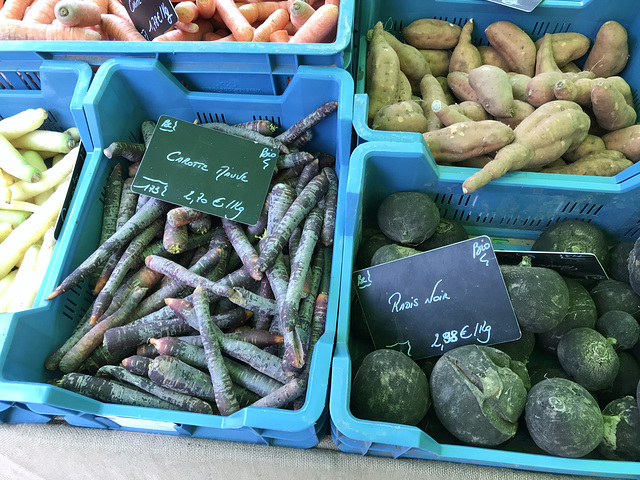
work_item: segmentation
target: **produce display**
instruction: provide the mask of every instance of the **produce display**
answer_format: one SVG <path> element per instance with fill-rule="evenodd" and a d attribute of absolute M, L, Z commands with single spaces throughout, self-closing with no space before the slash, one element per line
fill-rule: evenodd
<path fill-rule="evenodd" d="M 164 33 L 154 38 L 153 41 L 212 41 L 322 43 L 334 42 L 339 14 L 339 0 L 297 0 L 236 2 L 229 0 L 184 0 L 173 4 L 178 21 Z M 120 0 L 7 0 L 0 4 L 0 40 L 21 40 L 148 41 L 135 27 L 126 8 Z M 167 9 L 162 18 L 170 15 Z"/>
<path fill-rule="evenodd" d="M 442 355 L 415 359 L 405 350 L 374 347 L 362 310 L 355 297 L 351 309 L 349 348 L 353 364 L 350 403 L 351 414 L 362 419 L 416 426 L 442 444 L 467 445 L 554 455 L 564 457 L 640 461 L 640 404 L 637 393 L 640 383 L 640 289 L 629 284 L 630 273 L 638 270 L 638 260 L 633 254 L 640 244 L 640 240 L 610 243 L 606 232 L 593 223 L 573 218 L 555 222 L 538 234 L 530 250 L 594 254 L 610 277 L 600 280 L 572 277 L 548 267 L 534 266 L 526 254 L 519 265 L 501 264 L 500 269 L 522 336 L 519 340 L 487 346 L 479 344 L 454 346 Z M 354 269 L 358 270 L 428 251 L 429 238 L 437 237 L 433 249 L 471 238 L 461 221 L 441 218 L 427 207 L 432 201 L 429 195 L 416 191 L 401 191 L 385 196 L 376 211 L 377 223 L 363 231 Z M 406 379 L 400 385 L 394 378 Z"/>
<path fill-rule="evenodd" d="M 486 25 L 477 25 L 471 17 L 462 27 L 444 20 L 423 18 L 409 23 L 401 31 L 401 40 L 385 30 L 383 23 L 379 21 L 368 33 L 365 88 L 369 100 L 368 121 L 372 129 L 421 133 L 437 164 L 479 168 L 462 184 L 463 193 L 471 193 L 507 172 L 516 170 L 576 175 L 615 176 L 638 161 L 638 132 L 637 117 L 631 87 L 621 75 L 629 59 L 629 40 L 627 30 L 615 20 L 604 22 L 593 40 L 577 32 L 547 33 L 536 41 L 516 24 L 501 19 Z M 476 28 L 483 28 L 488 44 L 478 46 L 472 34 Z"/>
<path fill-rule="evenodd" d="M 26 110 L 0 120 L 0 250 L 2 254 L 0 260 L 0 312 L 16 312 L 32 307 L 44 277 L 55 246 L 54 229 L 68 190 L 70 179 L 79 151 L 79 135 L 75 127 L 63 132 L 48 131 L 40 128 L 49 114 L 44 108 Z"/>
<path fill-rule="evenodd" d="M 310 153 L 303 150 L 316 125 L 337 109 L 337 102 L 330 100 L 286 130 L 280 131 L 272 121 L 260 120 L 233 126 L 219 124 L 224 130 L 266 145 L 278 145 L 281 151 L 262 212 L 257 224 L 248 226 L 131 191 L 131 183 L 156 124 L 151 119 L 140 125 L 144 143 L 117 141 L 103 149 L 106 157 L 123 159 L 111 170 L 106 188 L 100 246 L 57 286 L 47 299 L 61 295 L 88 279 L 94 287 L 94 300 L 67 341 L 48 356 L 44 367 L 64 374 L 53 384 L 105 402 L 188 411 L 227 416 L 247 406 L 294 408 L 303 405 L 314 347 L 324 330 L 327 309 L 338 187 L 334 156 L 318 152 Z"/>

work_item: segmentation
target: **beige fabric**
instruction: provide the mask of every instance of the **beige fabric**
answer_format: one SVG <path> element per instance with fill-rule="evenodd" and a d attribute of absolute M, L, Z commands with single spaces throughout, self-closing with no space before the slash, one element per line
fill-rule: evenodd
<path fill-rule="evenodd" d="M 58 420 L 47 424 L 36 425 L 22 424 L 18 425 L 0 424 L 0 480 L 155 480 L 220 479 L 239 480 L 284 479 L 299 480 L 314 479 L 349 480 L 353 479 L 382 480 L 430 479 L 447 480 L 562 480 L 593 479 L 597 477 L 566 476 L 517 470 L 412 459 L 391 459 L 342 453 L 327 435 L 316 448 L 299 449 L 180 437 L 165 435 L 74 427 Z"/>

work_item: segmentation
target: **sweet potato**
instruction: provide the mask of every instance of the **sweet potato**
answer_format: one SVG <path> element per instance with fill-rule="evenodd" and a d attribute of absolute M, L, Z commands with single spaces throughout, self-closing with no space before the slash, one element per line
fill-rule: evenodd
<path fill-rule="evenodd" d="M 514 129 L 526 118 L 534 112 L 535 108 L 531 105 L 529 103 L 517 100 L 513 100 L 513 115 L 509 117 L 501 117 L 495 116 L 494 119 L 509 126 Z"/>
<path fill-rule="evenodd" d="M 449 86 L 447 80 L 446 76 L 444 77 L 436 77 L 441 86 L 445 96 L 446 102 L 449 105 L 456 103 L 457 101 L 453 92 Z"/>
<path fill-rule="evenodd" d="M 504 59 L 496 49 L 491 46 L 487 45 L 479 45 L 477 48 L 480 54 L 482 60 L 482 64 L 492 65 L 500 68 L 507 72 L 511 69 L 509 67 Z"/>
<path fill-rule="evenodd" d="M 372 121 L 378 110 L 382 107 L 396 102 L 398 98 L 398 72 L 400 69 L 400 63 L 397 55 L 393 49 L 386 40 L 382 23 L 378 22 L 375 26 L 369 44 L 366 65 L 366 72 L 365 87 L 369 97 L 369 110 L 368 115 L 369 121 Z"/>
<path fill-rule="evenodd" d="M 422 134 L 425 141 L 436 161 L 456 162 L 475 157 L 495 151 L 512 142 L 515 137 L 514 131 L 502 123 L 492 120 L 486 120 L 477 122 L 462 122 L 434 131 Z"/>
<path fill-rule="evenodd" d="M 622 25 L 615 21 L 606 21 L 600 28 L 598 32 L 594 43 L 585 61 L 583 69 L 587 71 L 592 71 L 596 77 L 608 77 L 617 74 L 623 70 L 627 63 L 629 56 L 628 34 L 626 30 Z"/>
<path fill-rule="evenodd" d="M 561 67 L 561 71 L 565 73 L 577 73 L 582 71 L 580 67 L 574 62 L 570 62 L 565 65 Z"/>
<path fill-rule="evenodd" d="M 446 103 L 446 100 L 444 92 L 437 79 L 432 74 L 426 74 L 420 82 L 420 88 L 422 103 L 422 107 L 424 115 L 427 120 L 427 131 L 433 131 L 442 127 L 442 123 L 432 111 L 431 108 L 432 103 L 436 100 Z"/>
<path fill-rule="evenodd" d="M 404 73 L 400 69 L 398 72 L 398 87 L 397 100 L 400 101 L 411 100 L 413 93 L 413 88 L 410 81 Z"/>
<path fill-rule="evenodd" d="M 591 102 L 592 110 L 599 126 L 609 131 L 617 130 L 623 128 L 629 127 L 635 123 L 637 116 L 635 109 L 627 103 L 622 93 L 611 85 L 604 83 L 598 83 L 591 89 Z"/>
<path fill-rule="evenodd" d="M 449 72 L 456 71 L 462 71 L 468 73 L 472 70 L 481 66 L 482 64 L 482 58 L 477 48 L 472 42 L 471 36 L 473 31 L 474 25 L 473 19 L 469 19 L 462 29 L 458 42 L 451 55 L 449 67 Z"/>
<path fill-rule="evenodd" d="M 577 147 L 586 137 L 590 124 L 590 119 L 576 103 L 556 100 L 543 105 L 522 121 L 515 130 L 515 138 L 513 142 L 498 150 L 494 159 L 477 172 L 464 181 L 462 187 L 464 194 L 471 193 L 497 178 L 512 170 L 537 170 L 560 157 L 567 151 Z"/>
<path fill-rule="evenodd" d="M 463 114 L 457 109 L 451 107 L 438 100 L 436 100 L 432 103 L 431 108 L 432 112 L 435 114 L 445 127 L 452 125 L 456 123 L 468 122 L 473 120 Z"/>
<path fill-rule="evenodd" d="M 561 68 L 585 55 L 588 51 L 591 45 L 590 39 L 581 33 L 575 32 L 562 32 L 550 34 L 553 50 L 553 55 L 557 66 Z M 542 42 L 542 38 L 535 42 L 536 48 L 539 48 Z"/>
<path fill-rule="evenodd" d="M 582 157 L 595 152 L 606 150 L 607 148 L 602 138 L 594 135 L 588 134 L 578 147 L 565 153 L 563 157 L 568 163 L 572 163 Z"/>
<path fill-rule="evenodd" d="M 457 104 L 450 105 L 450 108 L 454 109 L 474 121 L 479 121 L 492 119 L 490 116 L 479 103 L 471 101 L 464 101 Z"/>
<path fill-rule="evenodd" d="M 634 107 L 633 96 L 630 86 L 622 77 L 617 76 L 613 76 L 606 78 L 574 78 L 567 76 L 554 85 L 554 92 L 556 99 L 573 101 L 583 106 L 591 106 L 591 91 L 596 84 L 606 84 L 618 90 L 622 95 L 628 105 Z"/>
<path fill-rule="evenodd" d="M 536 75 L 547 72 L 561 72 L 561 71 L 556 62 L 554 56 L 553 45 L 550 34 L 545 34 L 539 44 L 536 55 L 535 73 Z"/>
<path fill-rule="evenodd" d="M 607 133 L 601 137 L 607 149 L 617 150 L 624 154 L 626 158 L 635 163 L 640 160 L 640 125 L 633 125 L 626 128 Z"/>
<path fill-rule="evenodd" d="M 468 77 L 469 84 L 476 94 L 479 102 L 490 115 L 501 117 L 512 117 L 514 113 L 514 102 L 513 93 L 509 77 L 506 72 L 498 67 L 490 65 L 484 65 L 470 71 Z"/>
<path fill-rule="evenodd" d="M 444 50 L 454 48 L 458 42 L 462 28 L 459 26 L 443 20 L 425 18 L 416 20 L 411 23 L 403 29 L 402 34 L 405 42 L 419 49 L 433 49 Z"/>
<path fill-rule="evenodd" d="M 526 92 L 527 102 L 536 107 L 548 102 L 556 99 L 556 95 L 554 90 L 557 83 L 564 79 L 572 79 L 576 80 L 582 78 L 593 78 L 593 72 L 581 72 L 576 74 L 553 71 L 536 74 L 527 85 Z"/>
<path fill-rule="evenodd" d="M 451 54 L 450 50 L 423 49 L 419 49 L 420 53 L 424 57 L 428 64 L 432 74 L 437 77 L 446 76 L 449 70 L 449 65 Z"/>
<path fill-rule="evenodd" d="M 422 107 L 412 100 L 409 100 L 382 107 L 376 114 L 373 120 L 372 128 L 376 130 L 395 131 L 403 131 L 423 133 L 427 131 L 427 120 L 424 115 Z"/>
<path fill-rule="evenodd" d="M 447 78 L 447 82 L 456 97 L 460 101 L 469 101 L 478 102 L 478 98 L 477 95 L 473 89 L 469 84 L 468 73 L 457 71 L 448 73 Z"/>
<path fill-rule="evenodd" d="M 553 168 L 543 169 L 547 173 L 553 173 L 577 175 L 598 176 L 614 176 L 634 164 L 624 156 L 621 152 L 614 150 L 603 150 L 590 153 L 567 165 Z"/>
<path fill-rule="evenodd" d="M 389 32 L 384 31 L 383 33 L 387 42 L 397 54 L 400 64 L 400 69 L 407 77 L 416 90 L 420 81 L 425 74 L 431 73 L 429 66 L 426 60 L 416 48 L 408 44 L 402 42 Z"/>
<path fill-rule="evenodd" d="M 527 102 L 526 91 L 527 84 L 531 81 L 531 77 L 523 74 L 514 74 L 509 76 L 510 81 L 512 89 L 514 100 L 518 100 Z"/>
<path fill-rule="evenodd" d="M 509 67 L 511 71 L 524 74 L 532 77 L 534 76 L 536 56 L 536 49 L 535 44 L 528 34 L 512 22 L 504 21 L 497 21 L 490 24 L 485 30 L 485 34 L 490 44 L 498 51 Z"/>

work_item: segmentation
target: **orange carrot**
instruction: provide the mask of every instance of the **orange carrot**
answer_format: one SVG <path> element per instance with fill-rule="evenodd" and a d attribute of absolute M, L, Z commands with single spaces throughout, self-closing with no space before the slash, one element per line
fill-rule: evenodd
<path fill-rule="evenodd" d="M 204 18 L 211 18 L 216 12 L 216 0 L 196 0 L 196 5 L 199 13 L 199 17 Z"/>
<path fill-rule="evenodd" d="M 269 41 L 269 38 L 272 33 L 278 30 L 282 30 L 289 21 L 289 13 L 283 9 L 278 9 L 269 16 L 262 25 L 261 25 L 254 31 L 253 42 L 265 42 Z"/>
<path fill-rule="evenodd" d="M 289 21 L 285 27 L 284 28 L 290 36 L 292 36 L 297 32 L 297 28 Z"/>
<path fill-rule="evenodd" d="M 289 10 L 291 22 L 296 29 L 298 29 L 315 13 L 315 9 L 307 3 L 301 0 L 295 0 L 291 5 Z"/>
<path fill-rule="evenodd" d="M 196 23 L 190 22 L 181 22 L 179 21 L 174 24 L 175 28 L 184 32 L 189 33 L 198 33 L 199 29 L 199 27 Z"/>
<path fill-rule="evenodd" d="M 0 11 L 0 19 L 11 19 L 22 20 L 27 9 L 31 4 L 33 0 L 7 0 L 3 7 Z"/>
<path fill-rule="evenodd" d="M 0 40 L 79 40 L 96 41 L 102 39 L 100 34 L 88 28 L 73 27 L 69 27 L 57 25 L 33 24 L 26 24 L 19 20 L 11 19 L 2 19 L 0 22 Z"/>
<path fill-rule="evenodd" d="M 115 15 L 119 17 L 123 20 L 127 21 L 131 23 L 130 17 L 126 9 L 122 4 L 120 0 L 108 0 L 108 13 Z"/>
<path fill-rule="evenodd" d="M 237 8 L 246 19 L 248 23 L 252 24 L 256 22 L 262 22 L 268 18 L 273 12 L 279 9 L 284 9 L 288 11 L 292 1 L 286 0 L 274 0 L 270 1 L 266 1 L 258 3 L 247 3 Z"/>
<path fill-rule="evenodd" d="M 197 41 L 201 40 L 205 34 L 214 31 L 211 23 L 204 19 L 199 18 L 194 22 L 198 27 L 198 32 L 192 33 L 186 32 L 182 30 L 176 29 L 165 32 L 165 33 L 154 38 L 153 41 Z"/>
<path fill-rule="evenodd" d="M 290 43 L 316 43 L 322 41 L 337 25 L 339 10 L 338 6 L 325 4 L 317 9 L 316 11 L 295 34 L 290 40 Z"/>
<path fill-rule="evenodd" d="M 180 22 L 189 23 L 194 21 L 198 17 L 199 11 L 197 5 L 192 1 L 182 1 L 174 5 L 174 9 L 177 15 Z"/>
<path fill-rule="evenodd" d="M 113 14 L 103 14 L 101 17 L 101 25 L 103 29 L 112 40 L 131 41 L 146 41 L 145 37 L 139 33 L 131 21 L 128 21 L 123 19 L 117 15 Z"/>
<path fill-rule="evenodd" d="M 108 10 L 108 0 L 89 0 L 98 5 L 98 6 L 102 15 L 103 14 L 109 13 Z"/>
<path fill-rule="evenodd" d="M 100 8 L 97 4 L 90 1 L 82 0 L 59 0 L 54 9 L 54 13 L 57 20 L 62 24 L 68 26 L 86 27 L 98 25 L 101 20 L 101 13 Z"/>
<path fill-rule="evenodd" d="M 30 7 L 26 11 L 22 20 L 26 22 L 30 22 L 44 24 L 51 24 L 51 23 L 55 17 L 54 8 L 58 0 L 34 0 Z"/>
<path fill-rule="evenodd" d="M 216 9 L 220 14 L 224 22 L 237 40 L 240 41 L 251 41 L 255 30 L 240 12 L 233 0 L 216 0 Z"/>
<path fill-rule="evenodd" d="M 222 38 L 223 37 L 215 32 L 209 32 L 205 34 L 204 33 L 202 40 L 205 41 L 214 41 L 218 40 Z"/>
<path fill-rule="evenodd" d="M 289 41 L 290 37 L 289 33 L 285 30 L 284 29 L 282 30 L 278 30 L 274 32 L 270 35 L 269 41 L 272 42 L 277 42 L 286 43 Z"/>

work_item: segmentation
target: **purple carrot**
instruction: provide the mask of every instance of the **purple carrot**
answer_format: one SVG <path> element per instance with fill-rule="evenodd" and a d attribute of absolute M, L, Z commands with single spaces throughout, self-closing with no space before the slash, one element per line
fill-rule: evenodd
<path fill-rule="evenodd" d="M 83 281 L 91 272 L 95 267 L 105 260 L 115 251 L 125 245 L 136 235 L 158 218 L 165 214 L 169 207 L 166 203 L 156 199 L 152 199 L 138 212 L 137 212 L 113 235 L 95 251 L 78 267 L 68 276 L 61 283 L 46 299 L 49 300 L 74 287 Z"/>
<path fill-rule="evenodd" d="M 146 149 L 147 148 L 155 130 L 156 126 L 156 122 L 152 120 L 146 120 L 141 123 L 140 128 L 141 134 L 143 139 L 143 143 Z"/>
<path fill-rule="evenodd" d="M 91 317 L 91 321 L 94 322 L 105 312 L 112 301 L 116 291 L 120 287 L 136 258 L 159 232 L 162 231 L 164 220 L 159 218 L 141 232 L 132 240 L 124 251 L 106 283 L 97 296 L 93 306 Z"/>
<path fill-rule="evenodd" d="M 318 152 L 313 155 L 318 159 L 320 169 L 322 170 L 327 167 L 335 168 L 336 160 L 334 156 L 330 154 L 323 152 Z"/>
<path fill-rule="evenodd" d="M 139 194 L 137 199 L 135 211 L 139 210 L 148 202 L 151 197 L 147 196 L 148 195 Z"/>
<path fill-rule="evenodd" d="M 154 358 L 159 354 L 157 350 L 152 344 L 148 343 L 144 344 L 142 344 L 137 346 L 136 351 L 136 355 L 152 358 Z"/>
<path fill-rule="evenodd" d="M 291 142 L 289 144 L 289 149 L 300 149 L 307 144 L 312 140 L 314 136 L 312 130 L 307 130 Z"/>
<path fill-rule="evenodd" d="M 323 213 L 321 209 L 315 208 L 309 214 L 304 224 L 299 245 L 292 263 L 290 279 L 285 298 L 281 305 L 280 314 L 281 325 L 283 326 L 284 346 L 283 367 L 286 371 L 289 367 L 292 371 L 300 370 L 304 364 L 304 347 L 296 326 L 300 301 L 301 301 L 304 282 L 308 272 L 314 250 L 319 238 L 323 219 Z"/>
<path fill-rule="evenodd" d="M 108 374 L 121 381 L 134 386 L 171 404 L 178 410 L 206 414 L 213 414 L 212 406 L 201 399 L 161 387 L 147 378 L 134 374 L 130 372 L 122 366 L 109 365 L 105 365 L 98 370 L 97 375 Z"/>
<path fill-rule="evenodd" d="M 256 315 L 255 328 L 263 330 L 268 330 L 271 323 L 273 317 L 269 315 L 261 313 L 261 314 Z M 261 280 L 260 291 L 260 295 L 264 298 L 270 299 L 274 299 L 274 295 L 270 285 L 270 283 L 268 278 L 266 274 Z"/>
<path fill-rule="evenodd" d="M 261 296 L 241 287 L 232 288 L 227 296 L 233 303 L 239 306 L 258 314 L 262 313 L 270 315 L 273 315 L 277 313 L 277 305 L 275 301 L 261 297 Z"/>
<path fill-rule="evenodd" d="M 203 216 L 203 217 L 196 219 L 192 221 L 187 225 L 188 231 L 194 234 L 203 234 L 207 232 L 212 228 L 213 224 L 212 217 L 208 215 Z"/>
<path fill-rule="evenodd" d="M 308 379 L 302 376 L 288 381 L 288 382 L 277 390 L 255 402 L 251 406 L 257 407 L 280 408 L 284 407 L 300 396 L 305 393 L 307 385 Z"/>
<path fill-rule="evenodd" d="M 62 345 L 48 356 L 45 361 L 45 369 L 53 371 L 58 370 L 60 361 L 67 352 L 92 328 L 90 321 L 91 308 L 89 309 L 82 317 L 70 336 Z"/>
<path fill-rule="evenodd" d="M 279 170 L 299 166 L 303 166 L 313 161 L 315 157 L 311 154 L 307 152 L 303 151 L 297 151 L 291 153 L 287 155 L 280 155 L 277 159 L 276 165 Z"/>
<path fill-rule="evenodd" d="M 143 376 L 147 376 L 149 367 L 152 361 L 152 358 L 139 355 L 132 355 L 121 360 L 122 366 L 132 373 Z"/>
<path fill-rule="evenodd" d="M 329 181 L 323 172 L 309 182 L 301 193 L 290 206 L 280 222 L 276 226 L 275 231 L 270 231 L 262 246 L 258 261 L 259 271 L 265 271 L 272 266 L 295 227 L 300 224 L 317 203 L 320 198 L 325 194 L 328 188 Z"/>
<path fill-rule="evenodd" d="M 94 325 L 61 359 L 59 365 L 60 370 L 66 373 L 77 369 L 88 356 L 102 343 L 104 332 L 125 322 L 128 316 L 140 300 L 147 292 L 147 288 L 136 288 L 122 306 L 115 313 Z"/>
<path fill-rule="evenodd" d="M 167 223 L 175 227 L 183 226 L 187 225 L 191 222 L 207 215 L 206 213 L 193 209 L 189 207 L 175 207 L 167 212 Z"/>
<path fill-rule="evenodd" d="M 256 264 L 258 257 L 255 249 L 248 239 L 246 234 L 241 225 L 229 219 L 223 218 L 222 223 L 228 239 L 241 260 L 244 266 L 254 279 L 259 280 L 262 278 L 262 274 L 257 271 Z"/>
<path fill-rule="evenodd" d="M 108 147 L 103 150 L 105 156 L 110 159 L 120 156 L 132 162 L 137 162 L 141 161 L 145 151 L 145 145 L 141 143 L 130 142 L 126 141 L 116 141 L 111 143 Z"/>
<path fill-rule="evenodd" d="M 317 248 L 312 260 L 311 271 L 311 282 L 309 295 L 302 300 L 299 307 L 297 327 L 301 339 L 305 348 L 308 348 L 308 342 L 313 314 L 316 298 L 319 292 L 320 284 L 322 278 L 324 262 L 324 248 Z"/>
<path fill-rule="evenodd" d="M 289 150 L 283 142 L 277 138 L 266 136 L 252 130 L 236 127 L 222 123 L 213 122 L 211 123 L 201 124 L 202 127 L 233 135 L 250 140 L 263 145 L 278 149 L 281 152 L 287 154 Z"/>
<path fill-rule="evenodd" d="M 228 296 L 231 291 L 229 287 L 224 285 L 219 282 L 213 282 L 202 276 L 194 273 L 172 261 L 155 255 L 150 255 L 145 260 L 147 267 L 155 271 L 168 276 L 194 288 L 199 287 L 206 289 L 215 294 L 221 296 Z"/>
<path fill-rule="evenodd" d="M 105 345 L 99 345 L 76 370 L 84 373 L 95 374 L 100 367 L 109 364 L 117 364 L 124 358 L 133 354 L 133 350 L 120 350 L 116 352 L 108 352 L 104 346 Z"/>
<path fill-rule="evenodd" d="M 271 345 L 282 344 L 284 340 L 281 335 L 276 335 L 266 330 L 254 329 L 248 329 L 235 332 L 230 332 L 225 334 L 226 337 L 247 342 L 257 346 L 260 348 L 264 348 Z"/>
<path fill-rule="evenodd" d="M 155 396 L 127 386 L 114 381 L 89 375 L 72 372 L 66 374 L 59 380 L 55 382 L 55 385 L 60 387 L 103 402 L 154 408 L 170 409 L 174 409 L 173 405 Z"/>
<path fill-rule="evenodd" d="M 314 159 L 312 162 L 305 165 L 298 179 L 296 186 L 296 191 L 298 196 L 313 177 L 314 178 L 319 172 L 319 164 L 317 159 Z"/>
<path fill-rule="evenodd" d="M 277 126 L 272 122 L 268 120 L 254 120 L 252 121 L 246 122 L 233 125 L 234 127 L 247 129 L 252 130 L 266 136 L 272 136 L 275 132 L 277 130 Z"/>
<path fill-rule="evenodd" d="M 182 253 L 186 250 L 188 238 L 188 230 L 187 226 L 183 226 L 175 227 L 168 222 L 166 222 L 164 226 L 163 237 L 163 246 L 169 253 L 174 254 Z"/>
<path fill-rule="evenodd" d="M 121 164 L 117 163 L 111 171 L 108 177 L 105 192 L 103 216 L 103 220 L 99 244 L 104 243 L 116 230 L 121 195 L 123 186 L 122 169 Z"/>
<path fill-rule="evenodd" d="M 336 110 L 338 106 L 337 101 L 330 101 L 321 105 L 308 115 L 299 121 L 275 138 L 281 141 L 285 144 L 289 144 L 297 138 L 303 133 L 307 131 Z"/>
<path fill-rule="evenodd" d="M 326 167 L 322 170 L 329 180 L 329 186 L 326 194 L 325 194 L 324 217 L 323 227 L 321 234 L 321 238 L 323 245 L 332 247 L 335 229 L 338 194 L 338 178 L 332 167 Z"/>
<path fill-rule="evenodd" d="M 215 405 L 215 395 L 213 385 L 209 375 L 173 357 L 164 355 L 160 355 L 153 359 L 148 370 L 148 378 L 153 382 L 158 385 L 172 390 L 178 392 L 196 397 Z"/>
<path fill-rule="evenodd" d="M 276 228 L 284 216 L 296 197 L 295 189 L 289 186 L 282 184 L 276 184 L 271 188 L 267 225 L 267 234 L 270 235 Z M 263 242 L 261 240 L 261 248 Z"/>

